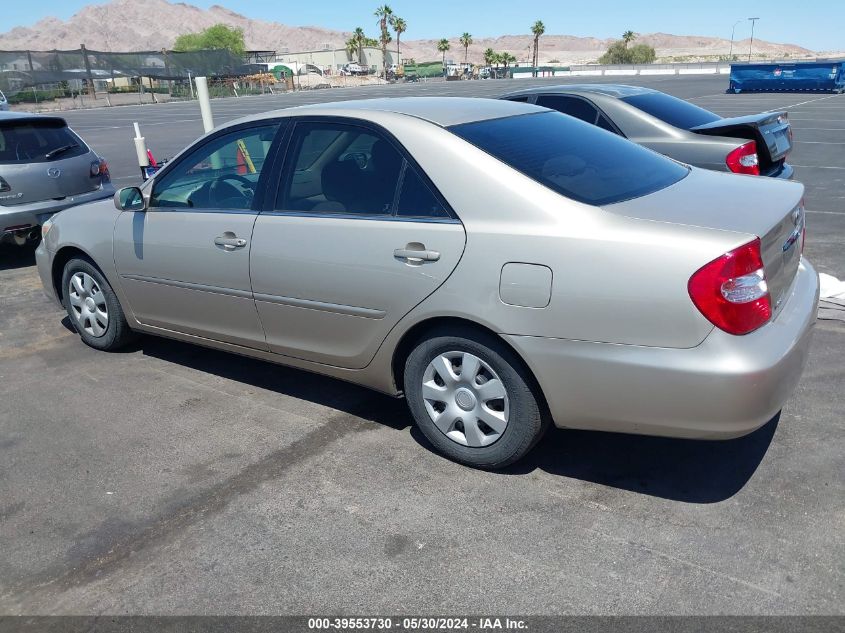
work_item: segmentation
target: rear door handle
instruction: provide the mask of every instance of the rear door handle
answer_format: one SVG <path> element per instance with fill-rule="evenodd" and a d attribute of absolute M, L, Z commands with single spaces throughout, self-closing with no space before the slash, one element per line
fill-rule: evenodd
<path fill-rule="evenodd" d="M 440 260 L 440 252 L 431 250 L 416 250 L 404 248 L 394 250 L 394 257 L 411 261 L 427 261 L 431 262 Z"/>
<path fill-rule="evenodd" d="M 214 239 L 215 245 L 230 249 L 241 248 L 245 247 L 247 243 L 247 240 L 242 238 L 228 237 L 219 236 Z"/>

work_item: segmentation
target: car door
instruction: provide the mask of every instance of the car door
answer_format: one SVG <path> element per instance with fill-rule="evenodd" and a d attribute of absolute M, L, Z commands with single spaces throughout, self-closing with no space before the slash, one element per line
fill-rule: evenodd
<path fill-rule="evenodd" d="M 122 285 L 135 316 L 144 324 L 244 346 L 266 349 L 266 342 L 252 295 L 249 271 L 249 261 L 253 228 L 257 216 L 256 199 L 263 191 L 270 170 L 264 167 L 280 125 L 278 121 L 265 121 L 228 129 L 203 141 L 155 178 L 146 211 L 121 213 L 115 226 L 114 241 L 115 261 Z"/>
<path fill-rule="evenodd" d="M 251 274 L 256 303 L 271 352 L 347 368 L 366 367 L 394 324 L 447 280 L 460 259 L 465 245 L 465 231 L 427 177 L 391 136 L 376 126 L 339 120 L 300 120 L 296 123 L 285 153 L 285 166 L 273 210 L 261 213 L 255 225 L 251 263 Z"/>

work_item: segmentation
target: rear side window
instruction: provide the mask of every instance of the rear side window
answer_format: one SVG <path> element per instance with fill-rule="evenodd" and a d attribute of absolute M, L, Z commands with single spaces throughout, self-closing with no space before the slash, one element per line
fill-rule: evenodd
<path fill-rule="evenodd" d="M 80 139 L 60 120 L 32 120 L 23 119 L 0 123 L 0 163 L 5 164 L 44 162 L 69 158 L 86 154 L 89 150 Z"/>
<path fill-rule="evenodd" d="M 700 125 L 711 123 L 720 119 L 718 115 L 705 109 L 664 93 L 654 92 L 622 97 L 623 101 L 673 126 L 687 130 Z"/>
<path fill-rule="evenodd" d="M 429 188 L 414 168 L 406 161 L 404 165 L 401 188 L 399 193 L 397 211 L 397 215 L 401 217 L 436 218 L 446 218 L 450 217 L 448 212 Z"/>
<path fill-rule="evenodd" d="M 595 124 L 598 116 L 598 110 L 592 105 L 583 99 L 568 96 L 550 95 L 545 95 L 537 99 L 536 105 L 555 110 L 574 117 L 591 124 Z"/>
<path fill-rule="evenodd" d="M 555 112 L 543 112 L 452 126 L 452 132 L 540 183 L 569 198 L 592 205 L 606 205 L 646 195 L 676 183 L 688 174 L 688 168 L 656 153 L 596 127 Z"/>

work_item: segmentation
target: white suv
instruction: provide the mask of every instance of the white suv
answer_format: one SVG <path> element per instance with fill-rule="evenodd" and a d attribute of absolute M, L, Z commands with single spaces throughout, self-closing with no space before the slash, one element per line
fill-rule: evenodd
<path fill-rule="evenodd" d="M 0 90 L 0 111 L 6 111 L 10 109 L 9 103 L 8 102 L 4 94 Z"/>

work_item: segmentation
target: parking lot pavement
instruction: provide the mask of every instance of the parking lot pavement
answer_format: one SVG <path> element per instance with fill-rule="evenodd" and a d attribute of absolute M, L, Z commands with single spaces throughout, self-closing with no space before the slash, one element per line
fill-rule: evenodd
<path fill-rule="evenodd" d="M 697 442 L 571 431 L 552 431 L 525 463 L 499 474 L 476 471 L 440 459 L 413 428 L 403 402 L 325 378 L 219 352 L 147 337 L 123 353 L 103 354 L 83 346 L 57 310 L 43 297 L 29 252 L 0 248 L 0 613 L 145 614 L 396 613 L 845 614 L 845 389 L 845 324 L 819 321 L 805 378 L 780 416 L 750 436 L 729 442 Z M 841 182 L 845 165 L 844 132 L 845 97 L 823 99 L 824 95 L 722 95 L 724 79 L 676 78 L 651 84 L 725 114 L 788 106 L 798 142 L 792 158 L 808 185 L 809 235 L 806 252 L 820 269 L 845 278 L 845 217 Z M 140 116 L 150 145 L 166 156 L 190 141 L 201 129 L 195 103 L 67 114 L 74 127 L 111 159 L 116 178 L 131 179 L 131 122 Z M 217 123 L 254 111 L 359 94 L 348 89 L 214 102 Z M 499 94 L 514 84 L 493 81 L 387 86 L 361 94 Z"/>

